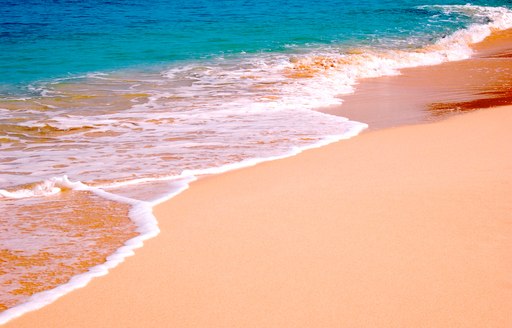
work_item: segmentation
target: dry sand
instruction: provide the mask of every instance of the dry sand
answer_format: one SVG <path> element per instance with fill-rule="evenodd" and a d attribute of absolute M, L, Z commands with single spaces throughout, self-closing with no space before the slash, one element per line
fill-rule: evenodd
<path fill-rule="evenodd" d="M 187 191 L 156 209 L 162 233 L 107 276 L 93 280 L 87 287 L 73 292 L 41 310 L 29 313 L 9 323 L 6 327 L 434 327 L 512 327 L 512 106 L 477 111 L 434 123 L 367 132 L 355 138 L 306 152 L 298 156 L 199 180 Z M 418 111 L 429 121 L 435 111 L 419 107 Z M 385 118 L 388 126 L 401 120 L 391 112 Z M 510 45 L 499 38 L 494 44 Z"/>
<path fill-rule="evenodd" d="M 512 327 L 512 186 L 512 107 L 502 107 L 463 115 L 438 123 L 370 132 L 353 139 L 303 153 L 299 156 L 200 180 L 191 189 L 155 209 L 163 232 L 106 277 L 96 279 L 85 288 L 74 292 L 39 311 L 29 313 L 6 326 L 15 327 Z"/>

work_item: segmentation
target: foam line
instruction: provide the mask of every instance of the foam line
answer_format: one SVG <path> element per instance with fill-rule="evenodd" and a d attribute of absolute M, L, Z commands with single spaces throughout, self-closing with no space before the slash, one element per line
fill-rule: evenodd
<path fill-rule="evenodd" d="M 51 182 L 74 190 L 86 190 L 110 200 L 132 205 L 129 215 L 131 220 L 136 224 L 139 235 L 125 242 L 125 244 L 108 257 L 105 263 L 92 267 L 86 272 L 72 277 L 68 282 L 50 290 L 34 294 L 24 303 L 15 306 L 0 313 L 0 324 L 3 324 L 28 312 L 39 309 L 53 302 L 62 296 L 76 289 L 85 287 L 93 278 L 106 275 L 108 271 L 124 261 L 126 257 L 134 255 L 134 250 L 143 246 L 144 241 L 159 235 L 158 223 L 153 213 L 153 207 L 174 197 L 189 188 L 191 182 L 195 181 L 200 176 L 222 173 L 251 166 L 264 162 L 293 156 L 305 150 L 320 147 L 344 139 L 351 138 L 367 128 L 366 124 L 358 123 L 350 130 L 342 135 L 328 137 L 314 145 L 295 149 L 284 155 L 267 158 L 258 158 L 204 170 L 190 171 L 183 171 L 179 178 L 183 180 L 181 186 L 174 192 L 152 202 L 145 202 L 113 194 L 96 187 L 91 187 L 79 182 L 72 182 L 66 176 L 50 179 Z M 177 177 L 164 177 L 163 180 L 176 179 Z M 147 182 L 146 178 L 139 182 Z"/>

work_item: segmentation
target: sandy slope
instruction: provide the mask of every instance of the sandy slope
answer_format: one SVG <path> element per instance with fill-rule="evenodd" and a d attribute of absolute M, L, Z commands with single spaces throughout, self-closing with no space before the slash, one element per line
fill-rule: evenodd
<path fill-rule="evenodd" d="M 437 123 L 370 132 L 353 139 L 303 153 L 299 156 L 200 180 L 189 190 L 155 210 L 163 232 L 110 274 L 44 308 L 13 321 L 7 327 L 512 327 L 512 150 L 512 106 L 470 113 Z"/>

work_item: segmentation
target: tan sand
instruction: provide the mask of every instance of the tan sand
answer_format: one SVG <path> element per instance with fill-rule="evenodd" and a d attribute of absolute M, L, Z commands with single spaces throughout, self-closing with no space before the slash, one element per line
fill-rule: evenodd
<path fill-rule="evenodd" d="M 353 139 L 303 153 L 299 156 L 200 180 L 191 189 L 157 208 L 162 233 L 106 277 L 95 279 L 86 288 L 75 291 L 41 310 L 29 313 L 11 322 L 7 327 L 495 327 L 512 327 L 512 217 L 512 106 L 470 113 L 437 123 L 370 132 Z"/>
<path fill-rule="evenodd" d="M 200 180 L 191 189 L 156 209 L 162 233 L 107 276 L 93 280 L 86 288 L 75 291 L 41 310 L 29 313 L 9 323 L 7 327 L 406 327 L 512 327 L 512 136 L 512 106 L 478 111 L 431 124 L 372 131 L 352 139 L 307 152 L 299 156 Z M 342 107 L 326 110 L 380 127 L 434 121 L 451 113 L 511 103 L 512 65 L 510 61 L 512 31 L 496 34 L 476 47 L 479 55 L 472 60 L 404 71 L 402 76 L 364 81 Z"/>

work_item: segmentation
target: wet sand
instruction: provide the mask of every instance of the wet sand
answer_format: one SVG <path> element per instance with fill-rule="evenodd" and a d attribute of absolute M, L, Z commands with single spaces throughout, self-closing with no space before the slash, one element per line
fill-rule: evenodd
<path fill-rule="evenodd" d="M 353 120 L 364 122 L 370 124 L 370 130 L 400 126 L 401 125 L 433 122 L 470 110 L 508 104 L 512 104 L 512 30 L 508 30 L 495 33 L 482 42 L 474 46 L 476 54 L 469 60 L 450 62 L 435 66 L 424 66 L 403 70 L 400 76 L 383 77 L 363 80 L 356 88 L 356 93 L 348 96 L 343 96 L 344 101 L 342 105 L 321 109 L 326 113 L 348 117 Z"/>
<path fill-rule="evenodd" d="M 162 233 L 107 276 L 93 280 L 87 287 L 68 294 L 49 306 L 12 321 L 5 327 L 512 327 L 512 166 L 512 106 L 494 107 L 502 104 L 500 98 L 485 90 L 498 85 L 500 93 L 507 91 L 506 78 L 498 78 L 507 57 L 496 57 L 496 52 L 484 54 L 475 61 L 490 62 L 488 80 L 466 78 L 467 88 L 448 80 L 457 75 L 469 76 L 468 70 L 458 73 L 442 65 L 425 69 L 422 77 L 409 73 L 418 81 L 417 92 L 423 96 L 412 97 L 403 88 L 416 86 L 401 76 L 390 78 L 388 84 L 374 80 L 361 84 L 361 92 L 352 97 L 364 97 L 364 85 L 381 84 L 392 105 L 386 115 L 372 117 L 380 127 L 422 122 L 435 123 L 369 131 L 355 138 L 306 152 L 298 156 L 199 180 L 186 192 L 155 209 Z M 437 121 L 447 113 L 469 111 L 474 107 L 459 105 L 485 98 L 489 108 Z M 415 102 L 424 99 L 427 106 L 418 104 L 409 122 L 408 98 Z M 508 43 L 498 38 L 483 50 Z M 471 70 L 478 66 L 466 62 L 454 63 Z M 359 114 L 372 115 L 362 108 L 373 109 L 368 99 L 368 107 L 361 106 Z"/>

